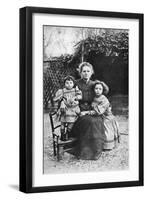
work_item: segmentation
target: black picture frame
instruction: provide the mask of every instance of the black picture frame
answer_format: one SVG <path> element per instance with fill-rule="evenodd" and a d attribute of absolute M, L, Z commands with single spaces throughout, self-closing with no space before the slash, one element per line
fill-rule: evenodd
<path fill-rule="evenodd" d="M 102 11 L 80 10 L 65 9 L 53 8 L 31 7 L 25 7 L 20 9 L 20 65 L 20 128 L 20 173 L 19 178 L 20 185 L 19 187 L 20 191 L 28 193 L 41 192 L 67 191 L 72 190 L 94 189 L 103 188 L 129 187 L 132 186 L 143 186 L 144 182 L 144 178 L 143 147 L 143 88 L 143 34 L 144 18 L 143 14 L 133 13 L 107 12 Z M 33 187 L 32 182 L 32 177 L 33 173 L 32 162 L 33 158 L 32 153 L 32 116 L 32 109 L 33 105 L 32 98 L 33 93 L 32 82 L 33 73 L 32 68 L 32 39 L 33 41 L 32 30 L 33 26 L 32 17 L 34 13 L 52 14 L 56 14 L 78 16 L 88 16 L 117 18 L 132 19 L 137 19 L 139 22 L 139 120 L 139 179 L 135 181 L 118 182 L 98 183 L 74 185 L 69 185 L 59 186 L 57 185 L 53 186 L 37 187 Z"/>

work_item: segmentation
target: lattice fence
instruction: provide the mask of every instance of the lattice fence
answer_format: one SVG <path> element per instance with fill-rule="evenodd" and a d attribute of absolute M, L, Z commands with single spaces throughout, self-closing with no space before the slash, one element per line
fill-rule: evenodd
<path fill-rule="evenodd" d="M 63 81 L 64 77 L 68 75 L 72 75 L 74 76 L 76 69 L 72 67 L 68 67 L 66 63 L 61 63 L 63 62 L 56 60 L 58 61 L 49 61 L 45 63 L 44 64 L 43 82 L 43 104 L 44 108 L 48 108 L 52 102 L 53 96 L 54 96 L 56 91 L 60 88 L 63 87 Z"/>

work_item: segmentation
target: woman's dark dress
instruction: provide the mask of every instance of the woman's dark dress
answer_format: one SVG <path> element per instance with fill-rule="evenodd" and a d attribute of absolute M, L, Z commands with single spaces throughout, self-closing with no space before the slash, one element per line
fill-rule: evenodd
<path fill-rule="evenodd" d="M 103 149 L 104 141 L 104 129 L 101 117 L 86 115 L 78 118 L 78 119 L 75 123 L 72 129 L 71 135 L 77 138 L 77 142 L 75 150 L 75 154 L 78 158 L 83 159 L 91 160 L 94 159 L 98 159 Z M 94 82 L 90 80 L 87 84 L 84 80 L 81 79 L 77 81 L 77 84 L 79 88 L 82 92 L 82 99 L 80 102 L 80 107 L 81 111 L 86 111 L 91 110 L 91 103 L 93 99 L 92 87 L 94 83 Z"/>

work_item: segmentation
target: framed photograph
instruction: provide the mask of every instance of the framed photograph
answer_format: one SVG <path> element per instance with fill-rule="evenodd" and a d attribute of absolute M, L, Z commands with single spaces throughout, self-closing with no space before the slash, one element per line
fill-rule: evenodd
<path fill-rule="evenodd" d="M 20 9 L 20 190 L 27 193 L 38 192 L 44 192 L 106 188 L 138 186 L 143 186 L 143 69 L 143 14 L 137 13 L 128 13 L 82 10 L 61 9 L 55 8 L 25 7 Z"/>

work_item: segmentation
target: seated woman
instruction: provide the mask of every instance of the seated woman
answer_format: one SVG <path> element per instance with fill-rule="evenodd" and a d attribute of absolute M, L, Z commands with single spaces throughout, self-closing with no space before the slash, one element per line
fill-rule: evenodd
<path fill-rule="evenodd" d="M 81 80 L 77 80 L 77 84 L 79 88 L 82 92 L 82 100 L 80 100 L 79 105 L 80 105 L 81 113 L 82 116 L 78 118 L 73 127 L 71 133 L 72 136 L 77 138 L 77 143 L 74 154 L 79 158 L 82 159 L 91 160 L 95 160 L 99 158 L 101 154 L 101 153 L 105 146 L 105 142 L 104 141 L 106 140 L 104 127 L 103 122 L 103 120 L 101 116 L 89 115 L 85 115 L 88 111 L 92 110 L 91 104 L 94 98 L 94 96 L 93 87 L 95 82 L 91 80 L 90 80 L 93 73 L 94 73 L 93 68 L 91 64 L 87 62 L 82 62 L 79 67 L 79 71 L 81 76 Z"/>

